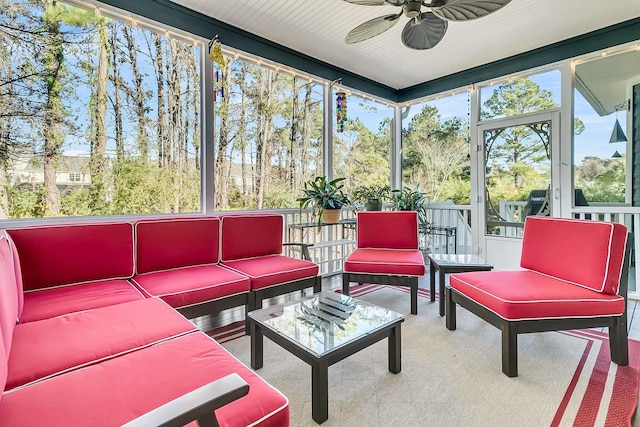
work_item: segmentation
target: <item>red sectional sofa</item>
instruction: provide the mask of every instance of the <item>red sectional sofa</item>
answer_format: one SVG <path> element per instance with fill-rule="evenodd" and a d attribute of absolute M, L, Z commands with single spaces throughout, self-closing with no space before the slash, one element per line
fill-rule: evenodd
<path fill-rule="evenodd" d="M 282 217 L 278 215 L 235 215 L 233 221 L 216 217 L 195 217 L 37 227 L 0 231 L 0 382 L 4 390 L 0 396 L 0 425 L 144 425 L 183 425 L 196 418 L 225 425 L 288 426 L 289 412 L 287 399 L 180 314 L 199 315 L 237 305 L 252 307 L 267 288 L 270 296 L 319 284 L 318 267 L 307 261 L 289 259 L 277 253 L 282 251 Z M 230 254 L 227 264 L 219 259 Z"/>

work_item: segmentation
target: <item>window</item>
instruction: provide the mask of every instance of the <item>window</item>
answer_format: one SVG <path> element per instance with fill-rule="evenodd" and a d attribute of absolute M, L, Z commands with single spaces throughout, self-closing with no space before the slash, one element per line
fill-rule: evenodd
<path fill-rule="evenodd" d="M 459 94 L 411 106 L 403 123 L 403 150 L 402 173 L 403 185 L 420 189 L 430 201 L 441 201 L 452 200 L 458 204 L 470 204 L 470 191 L 471 187 L 469 145 L 469 92 L 464 92 Z"/>
<path fill-rule="evenodd" d="M 480 96 L 482 105 L 480 116 L 481 120 L 514 116 L 556 108 L 560 105 L 561 89 L 561 74 L 559 70 L 554 70 L 508 80 L 497 85 L 492 84 L 480 88 Z"/>
<path fill-rule="evenodd" d="M 628 133 L 627 128 L 627 86 L 632 79 L 638 79 L 637 65 L 640 60 L 640 54 L 634 50 L 625 53 L 603 57 L 579 64 L 575 68 L 574 110 L 576 119 L 574 123 L 573 170 L 574 187 L 576 195 L 574 202 L 574 206 L 582 206 L 594 203 L 624 203 L 626 194 L 626 174 L 627 144 L 626 140 L 612 140 L 612 135 L 617 122 L 626 139 Z"/>
<path fill-rule="evenodd" d="M 236 210 L 290 208 L 298 206 L 296 200 L 305 182 L 322 173 L 323 121 L 322 86 L 306 78 L 258 65 L 248 60 L 227 58 L 226 68 L 216 70 L 220 86 L 225 88 L 225 97 L 219 91 L 216 96 L 215 107 L 216 122 L 214 178 L 216 210 Z"/>
<path fill-rule="evenodd" d="M 346 121 L 343 121 L 343 129 L 338 125 L 337 108 L 337 93 L 334 89 L 333 95 L 334 109 L 334 133 L 333 137 L 334 155 L 333 174 L 334 178 L 344 178 L 345 190 L 348 194 L 352 194 L 356 188 L 363 186 L 379 186 L 390 185 L 390 170 L 391 126 L 393 115 L 393 108 L 379 102 L 364 98 L 356 94 L 346 92 Z"/>
<path fill-rule="evenodd" d="M 2 152 L 0 176 L 7 177 L 9 185 L 6 197 L 0 197 L 0 215 L 10 218 L 74 215 L 99 215 L 190 212 L 200 211 L 200 92 L 199 61 L 202 46 L 178 38 L 175 34 L 159 33 L 86 10 L 54 1 L 36 2 L 16 0 L 0 11 L 0 24 L 5 29 L 0 36 L 0 49 L 7 60 L 0 63 L 0 143 L 8 149 Z M 66 188 L 66 182 L 82 183 L 82 176 L 67 166 L 74 162 L 86 169 L 87 184 Z"/>

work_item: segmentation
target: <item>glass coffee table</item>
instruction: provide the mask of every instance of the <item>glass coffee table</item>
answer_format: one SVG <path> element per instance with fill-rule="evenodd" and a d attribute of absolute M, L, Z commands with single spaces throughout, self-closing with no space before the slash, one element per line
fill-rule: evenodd
<path fill-rule="evenodd" d="M 428 254 L 430 265 L 430 298 L 432 302 L 435 301 L 435 272 L 439 270 L 439 316 L 445 316 L 445 274 L 465 272 L 482 271 L 489 271 L 493 269 L 493 266 L 477 255 L 465 254 Z"/>
<path fill-rule="evenodd" d="M 250 312 L 248 317 L 251 336 L 251 367 L 256 370 L 263 366 L 263 335 L 311 366 L 312 374 L 312 419 L 318 423 L 328 420 L 328 367 L 383 339 L 388 338 L 388 370 L 394 374 L 401 372 L 401 324 L 404 320 L 403 315 L 390 310 L 333 292 L 322 292 L 298 301 L 257 310 Z"/>

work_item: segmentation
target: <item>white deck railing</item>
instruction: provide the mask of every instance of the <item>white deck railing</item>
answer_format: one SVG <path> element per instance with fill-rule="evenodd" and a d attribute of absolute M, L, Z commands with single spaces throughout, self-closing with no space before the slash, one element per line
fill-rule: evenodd
<path fill-rule="evenodd" d="M 428 222 L 433 226 L 431 233 L 421 234 L 421 246 L 426 250 L 432 253 L 457 253 L 472 254 L 471 229 L 471 205 L 456 205 L 451 202 L 446 202 L 438 203 L 436 202 L 426 205 L 427 217 Z M 439 227 L 455 227 L 455 236 L 448 236 L 445 231 L 438 232 Z"/>
<path fill-rule="evenodd" d="M 295 208 L 263 211 L 282 214 L 284 218 L 285 242 L 313 244 L 309 249 L 312 260 L 318 264 L 322 275 L 331 275 L 341 273 L 343 266 L 343 261 L 355 248 L 356 238 L 355 227 L 347 225 L 325 226 L 318 230 L 316 226 L 302 227 L 298 224 L 307 223 L 315 223 L 317 219 L 313 218 L 310 211 Z M 434 226 L 432 233 L 420 233 L 420 248 L 431 253 L 471 253 L 470 205 L 455 205 L 451 203 L 431 203 L 426 206 L 428 222 Z M 438 227 L 452 227 L 456 231 L 451 235 L 437 232 Z M 344 209 L 341 214 L 342 219 L 353 218 L 355 213 Z M 288 247 L 291 255 L 300 256 L 299 247 Z"/>
<path fill-rule="evenodd" d="M 322 275 L 331 275 L 341 273 L 343 266 L 343 260 L 355 249 L 355 228 L 339 225 L 323 227 L 319 230 L 315 227 L 300 229 L 289 227 L 293 224 L 312 223 L 316 221 L 309 210 L 291 209 L 279 209 L 266 211 L 283 214 L 285 222 L 285 241 L 310 244 L 310 254 L 313 261 L 319 264 Z M 434 233 L 420 233 L 420 244 L 422 249 L 431 253 L 472 253 L 471 228 L 471 205 L 456 205 L 452 203 L 431 203 L 426 205 L 427 219 L 434 227 L 455 227 L 455 237 Z M 572 208 L 572 216 L 577 218 L 624 223 L 631 231 L 640 230 L 640 207 L 618 206 L 589 206 Z M 633 246 L 632 267 L 629 279 L 629 296 L 636 298 L 640 297 L 636 289 L 636 283 L 640 283 L 640 272 L 635 267 L 635 254 L 640 253 L 640 239 L 634 239 Z M 504 203 L 504 213 L 511 212 L 516 219 L 521 212 L 523 202 Z M 342 219 L 355 217 L 351 211 L 342 210 Z M 299 255 L 299 248 L 289 248 L 291 254 Z"/>

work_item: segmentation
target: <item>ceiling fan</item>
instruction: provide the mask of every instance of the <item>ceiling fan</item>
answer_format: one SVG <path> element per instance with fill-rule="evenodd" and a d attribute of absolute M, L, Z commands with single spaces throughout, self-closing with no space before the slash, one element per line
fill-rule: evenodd
<path fill-rule="evenodd" d="M 410 48 L 419 50 L 430 49 L 442 40 L 448 27 L 448 21 L 465 21 L 483 17 L 498 10 L 512 0 L 433 0 L 429 3 L 423 0 L 343 0 L 350 3 L 368 6 L 378 6 L 389 5 L 403 7 L 399 13 L 381 16 L 368 21 L 352 29 L 345 38 L 347 45 L 363 41 L 376 36 L 386 31 L 395 25 L 403 14 L 410 19 L 403 29 L 401 37 L 404 45 Z M 428 8 L 428 12 L 421 12 L 422 5 Z"/>

